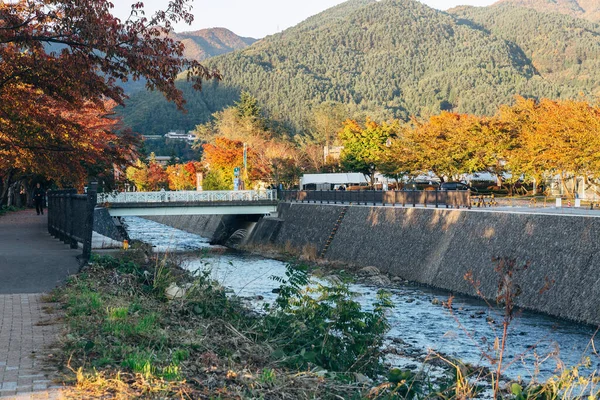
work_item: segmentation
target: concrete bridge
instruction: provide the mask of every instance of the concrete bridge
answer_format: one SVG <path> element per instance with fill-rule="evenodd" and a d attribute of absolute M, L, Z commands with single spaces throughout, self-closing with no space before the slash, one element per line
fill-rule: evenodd
<path fill-rule="evenodd" d="M 128 216 L 157 216 L 180 215 L 267 215 L 277 211 L 277 190 L 260 190 L 258 191 L 176 191 L 142 192 L 98 193 L 97 204 L 107 208 L 111 216 L 115 217 Z"/>

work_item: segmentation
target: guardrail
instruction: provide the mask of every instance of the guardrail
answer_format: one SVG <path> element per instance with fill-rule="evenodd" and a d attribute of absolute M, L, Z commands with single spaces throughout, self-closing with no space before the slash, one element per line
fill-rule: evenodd
<path fill-rule="evenodd" d="M 130 192 L 104 193 L 98 194 L 97 204 L 114 203 L 155 203 L 206 202 L 248 201 L 259 201 L 263 200 L 270 201 L 277 201 L 277 190 L 250 190 L 248 191 L 170 191 L 148 192 Z"/>
<path fill-rule="evenodd" d="M 470 195 L 469 191 L 420 191 L 416 190 L 402 191 L 332 191 L 318 190 L 314 191 L 298 190 L 293 190 L 289 191 L 282 191 L 280 197 L 281 201 L 288 201 L 314 203 L 341 204 L 374 205 L 409 206 L 415 207 L 420 206 L 428 207 L 431 206 L 438 208 L 441 206 L 456 208 L 464 207 L 469 208 L 471 207 Z"/>
<path fill-rule="evenodd" d="M 86 194 L 80 195 L 73 189 L 50 191 L 48 193 L 48 232 L 55 237 L 70 245 L 71 248 L 78 248 L 78 242 L 83 243 L 83 251 L 81 260 L 82 264 L 87 263 L 91 256 L 94 210 L 96 203 L 97 193 L 96 184 L 91 183 Z"/>

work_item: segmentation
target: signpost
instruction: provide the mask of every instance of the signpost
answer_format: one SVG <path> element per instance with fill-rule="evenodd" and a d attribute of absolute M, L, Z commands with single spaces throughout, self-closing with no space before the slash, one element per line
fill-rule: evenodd
<path fill-rule="evenodd" d="M 236 191 L 240 190 L 240 177 L 239 179 L 240 173 L 240 167 L 235 167 L 234 170 L 234 175 L 233 186 L 234 186 L 233 190 Z"/>

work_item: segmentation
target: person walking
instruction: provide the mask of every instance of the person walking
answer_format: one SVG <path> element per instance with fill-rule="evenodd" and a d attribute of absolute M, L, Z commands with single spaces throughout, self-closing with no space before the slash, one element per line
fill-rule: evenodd
<path fill-rule="evenodd" d="M 44 191 L 41 187 L 40 183 L 37 183 L 33 193 L 33 196 L 36 209 L 37 215 L 42 215 L 45 213 L 43 212 L 44 204 L 45 193 Z"/>

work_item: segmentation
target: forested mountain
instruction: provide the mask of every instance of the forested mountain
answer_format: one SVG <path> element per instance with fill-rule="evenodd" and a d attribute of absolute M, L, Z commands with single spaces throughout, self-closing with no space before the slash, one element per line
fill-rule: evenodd
<path fill-rule="evenodd" d="M 600 0 L 501 0 L 496 4 L 507 4 L 530 8 L 542 12 L 552 12 L 564 14 L 597 22 L 600 22 Z"/>
<path fill-rule="evenodd" d="M 184 56 L 187 58 L 202 61 L 208 58 L 228 53 L 237 50 L 243 49 L 256 42 L 256 39 L 243 37 L 239 36 L 227 29 L 223 28 L 212 28 L 189 32 L 176 33 L 172 35 L 173 38 L 182 42 L 185 46 Z"/>
<path fill-rule="evenodd" d="M 445 110 L 478 114 L 492 114 L 499 104 L 510 103 L 515 95 L 556 98 L 576 97 L 579 92 L 590 93 L 588 82 L 596 82 L 591 70 L 598 41 L 593 39 L 599 28 L 594 24 L 559 15 L 553 17 L 505 5 L 496 5 L 488 15 L 483 9 L 463 9 L 448 13 L 432 9 L 415 0 L 352 0 L 317 15 L 290 29 L 268 37 L 243 50 L 207 60 L 206 65 L 219 69 L 225 78 L 221 83 L 209 85 L 202 93 L 188 93 L 188 114 L 183 117 L 156 95 L 138 94 L 132 98 L 124 114 L 126 122 L 136 130 L 146 133 L 163 133 L 165 128 L 190 129 L 209 120 L 210 113 L 236 101 L 242 89 L 248 91 L 259 100 L 270 118 L 282 122 L 292 131 L 302 131 L 310 117 L 312 107 L 327 100 L 347 104 L 350 114 L 365 113 L 379 120 L 392 117 L 426 116 Z M 547 31 L 531 42 L 500 32 L 510 29 Z M 506 25 L 490 23 L 495 9 L 506 13 Z M 521 18 L 518 26 L 510 27 L 511 9 Z M 588 49 L 578 58 L 573 58 L 584 46 Z M 563 56 L 551 54 L 554 48 L 564 52 Z M 563 40 L 571 40 L 572 44 L 563 49 Z M 551 35 L 553 39 L 542 40 L 544 34 Z M 584 37 L 587 44 L 575 46 Z M 583 76 L 581 70 L 589 71 L 590 77 Z M 538 48 L 545 52 L 545 56 L 538 55 Z"/>
<path fill-rule="evenodd" d="M 516 44 L 531 61 L 537 72 L 545 79 L 556 85 L 558 94 L 563 97 L 576 97 L 580 92 L 589 93 L 596 96 L 600 94 L 600 25 L 577 18 L 555 13 L 541 13 L 534 10 L 502 3 L 488 7 L 461 7 L 448 11 L 464 23 L 488 31 L 496 36 Z"/>

